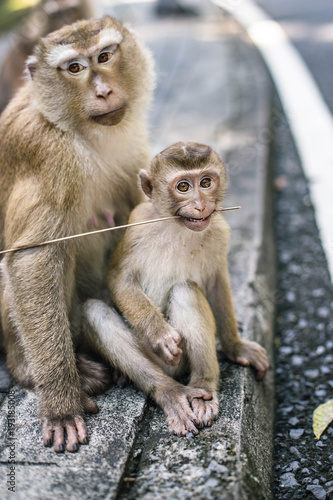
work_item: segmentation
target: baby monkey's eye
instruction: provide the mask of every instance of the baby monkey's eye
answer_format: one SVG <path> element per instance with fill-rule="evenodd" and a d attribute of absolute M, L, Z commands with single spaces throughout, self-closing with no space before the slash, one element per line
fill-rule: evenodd
<path fill-rule="evenodd" d="M 190 187 L 189 183 L 185 181 L 181 181 L 177 186 L 177 190 L 181 192 L 185 192 L 188 191 L 189 187 Z"/>
<path fill-rule="evenodd" d="M 110 52 L 102 52 L 98 57 L 98 63 L 102 63 L 102 64 L 107 62 L 111 59 L 112 55 L 112 53 Z"/>
<path fill-rule="evenodd" d="M 212 182 L 212 180 L 211 179 L 207 177 L 208 178 L 203 178 L 200 182 L 200 186 L 204 188 L 209 188 L 211 186 Z"/>
<path fill-rule="evenodd" d="M 80 72 L 85 69 L 85 66 L 77 62 L 73 62 L 75 63 L 71 63 L 68 67 L 68 71 L 72 74 L 76 74 Z"/>

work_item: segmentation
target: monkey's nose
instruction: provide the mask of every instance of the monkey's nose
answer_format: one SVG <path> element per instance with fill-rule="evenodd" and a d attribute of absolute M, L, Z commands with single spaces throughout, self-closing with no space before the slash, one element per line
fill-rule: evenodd
<path fill-rule="evenodd" d="M 206 208 L 206 206 L 202 204 L 196 204 L 194 208 L 196 210 L 199 212 L 203 212 Z"/>
<path fill-rule="evenodd" d="M 96 97 L 98 98 L 102 98 L 107 99 L 107 98 L 112 92 L 112 90 L 108 89 L 97 89 L 96 92 Z"/>

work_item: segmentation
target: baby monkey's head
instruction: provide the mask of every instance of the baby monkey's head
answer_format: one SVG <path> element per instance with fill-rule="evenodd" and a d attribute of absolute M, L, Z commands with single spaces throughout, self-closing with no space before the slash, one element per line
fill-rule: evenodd
<path fill-rule="evenodd" d="M 226 174 L 225 167 L 218 155 L 207 145 L 190 142 L 179 142 L 164 150 L 153 158 L 150 167 L 150 173 L 140 170 L 140 178 L 143 191 L 152 201 L 160 216 L 179 215 L 186 227 L 194 231 L 202 231 L 208 227 L 211 216 L 220 205 L 224 196 L 226 188 Z"/>

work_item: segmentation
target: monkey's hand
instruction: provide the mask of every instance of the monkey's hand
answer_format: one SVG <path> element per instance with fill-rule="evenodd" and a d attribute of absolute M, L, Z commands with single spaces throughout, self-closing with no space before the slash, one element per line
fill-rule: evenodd
<path fill-rule="evenodd" d="M 53 443 L 55 452 L 60 453 L 65 452 L 65 431 L 67 435 L 67 444 L 66 449 L 70 452 L 76 452 L 79 448 L 79 443 L 84 445 L 89 443 L 87 428 L 86 428 L 83 417 L 80 415 L 76 415 L 72 419 L 52 421 L 45 417 L 42 420 L 42 430 L 44 446 L 51 447 Z M 98 407 L 91 399 L 85 396 L 83 403 L 85 411 L 92 413 L 98 413 Z"/>
<path fill-rule="evenodd" d="M 248 341 L 242 340 L 237 348 L 237 352 L 234 358 L 234 362 L 235 361 L 243 366 L 253 366 L 256 371 L 256 380 L 262 380 L 265 376 L 269 368 L 266 350 L 257 343 L 252 341 Z"/>
<path fill-rule="evenodd" d="M 169 326 L 167 330 L 163 334 L 159 334 L 148 340 L 150 346 L 153 352 L 161 359 L 167 364 L 173 366 L 177 366 L 181 360 L 182 351 L 179 347 L 180 341 L 180 336 L 176 330 Z"/>

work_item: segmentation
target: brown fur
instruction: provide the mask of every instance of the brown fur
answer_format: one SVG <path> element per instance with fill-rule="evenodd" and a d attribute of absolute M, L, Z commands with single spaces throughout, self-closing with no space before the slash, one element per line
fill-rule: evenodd
<path fill-rule="evenodd" d="M 0 182 L 2 189 L 0 204 L 0 248 L 7 248 L 82 232 L 93 228 L 93 220 L 97 220 L 100 228 L 107 227 L 107 214 L 111 213 L 117 224 L 126 223 L 130 210 L 143 199 L 136 182 L 138 169 L 146 165 L 150 153 L 145 123 L 145 114 L 154 82 L 150 55 L 135 37 L 117 21 L 105 16 L 102 20 L 81 21 L 46 37 L 37 46 L 28 66 L 32 76 L 18 92 L 0 117 Z M 76 362 L 75 350 L 81 339 L 81 313 L 79 301 L 101 293 L 108 260 L 117 236 L 104 235 L 37 248 L 6 255 L 1 262 L 1 311 L 4 342 L 9 370 L 21 384 L 36 387 L 39 399 L 39 413 L 44 422 L 44 443 L 49 443 L 51 429 L 74 424 L 74 417 L 83 415 L 84 409 L 97 409 L 85 397 Z M 74 48 L 83 58 L 89 49 L 97 53 L 83 75 L 77 76 L 49 64 L 48 56 L 55 49 Z M 99 35 L 105 29 L 115 30 L 123 37 L 109 63 L 101 66 L 97 61 Z M 113 112 L 119 99 L 124 103 L 123 119 L 114 121 Z M 107 112 L 108 125 L 100 125 L 91 117 Z M 87 435 L 83 423 L 78 419 L 79 442 L 85 442 Z M 93 380 L 84 387 L 90 392 L 99 376 L 94 368 Z M 64 451 L 63 437 L 55 442 L 55 451 Z M 78 442 L 71 437 L 66 448 L 74 452 Z M 100 88 L 108 90 L 104 97 L 100 95 Z"/>

